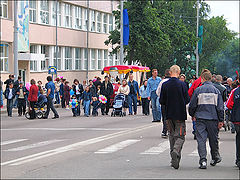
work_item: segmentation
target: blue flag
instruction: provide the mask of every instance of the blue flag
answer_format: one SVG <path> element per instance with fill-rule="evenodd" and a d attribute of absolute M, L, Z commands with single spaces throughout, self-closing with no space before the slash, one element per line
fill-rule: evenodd
<path fill-rule="evenodd" d="M 123 12 L 123 45 L 128 45 L 129 37 L 129 22 L 127 9 L 124 9 Z"/>

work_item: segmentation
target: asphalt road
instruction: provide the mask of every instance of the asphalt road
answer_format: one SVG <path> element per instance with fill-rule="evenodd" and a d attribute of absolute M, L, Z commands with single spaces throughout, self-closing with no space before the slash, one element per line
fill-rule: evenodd
<path fill-rule="evenodd" d="M 198 169 L 198 164 L 199 158 L 197 152 L 197 143 L 193 138 L 191 132 L 192 125 L 190 119 L 187 122 L 187 134 L 182 153 L 182 159 L 180 164 L 180 168 L 176 170 L 170 167 L 170 160 L 168 139 L 161 138 L 162 123 L 151 123 L 152 116 L 147 117 L 142 115 L 119 117 L 102 116 L 94 117 L 72 117 L 71 110 L 59 109 L 60 119 L 44 119 L 28 120 L 23 117 L 17 117 L 16 112 L 12 118 L 8 118 L 5 113 L 1 115 L 1 179 L 13 178 L 16 179 L 25 178 L 29 178 L 33 179 L 38 178 L 98 178 L 104 179 L 111 178 L 134 178 L 138 179 L 145 178 L 161 178 L 168 179 L 173 178 L 178 179 L 182 178 L 199 179 L 207 178 L 214 179 L 239 179 L 240 172 L 235 165 L 235 136 L 229 132 L 220 131 L 220 153 L 223 159 L 222 162 L 215 167 L 209 166 L 210 158 L 208 154 L 208 170 L 202 170 Z"/>

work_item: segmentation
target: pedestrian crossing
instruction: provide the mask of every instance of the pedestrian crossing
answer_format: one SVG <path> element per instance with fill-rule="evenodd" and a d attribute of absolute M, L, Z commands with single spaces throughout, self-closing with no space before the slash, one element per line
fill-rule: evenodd
<path fill-rule="evenodd" d="M 102 146 L 91 147 L 95 150 L 89 152 L 92 152 L 97 155 L 98 154 L 113 154 L 121 152 L 123 150 L 128 150 L 128 148 L 140 155 L 160 155 L 164 153 L 169 153 L 170 149 L 170 145 L 168 140 L 166 139 L 159 139 L 159 141 L 161 141 L 157 146 L 155 142 L 153 142 L 154 144 L 149 143 L 147 139 L 141 139 L 128 139 L 118 142 L 112 143 L 114 144 L 108 143 L 107 147 Z M 7 153 L 23 151 L 29 150 L 36 149 L 43 147 L 52 148 L 49 145 L 65 141 L 65 145 L 69 142 L 65 140 L 67 139 L 58 139 L 48 140 L 37 142 L 31 143 L 29 143 L 33 141 L 29 139 L 11 139 L 13 140 L 9 140 L 1 142 L 1 145 L 2 153 Z M 194 146 L 192 141 L 190 142 L 186 142 L 184 145 L 183 153 L 187 154 L 187 156 L 198 157 L 197 143 L 194 143 Z M 208 141 L 206 144 L 208 155 L 210 155 L 210 149 Z M 142 146 L 138 146 L 139 144 L 140 143 L 146 143 L 147 145 Z M 219 142 L 219 146 L 221 143 L 223 142 Z M 63 144 L 57 144 L 59 145 L 57 146 L 61 145 Z M 96 147 L 100 148 L 98 150 Z M 24 143 L 24 145 L 22 144 L 20 143 Z"/>

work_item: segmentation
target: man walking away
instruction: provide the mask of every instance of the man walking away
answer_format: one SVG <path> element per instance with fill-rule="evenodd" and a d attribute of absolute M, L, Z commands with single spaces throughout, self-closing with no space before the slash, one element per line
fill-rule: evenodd
<path fill-rule="evenodd" d="M 162 84 L 161 92 L 160 97 L 160 104 L 165 106 L 166 113 L 167 123 L 169 134 L 170 150 L 170 154 L 172 159 L 171 162 L 171 166 L 176 169 L 178 170 L 181 157 L 181 151 L 185 140 L 186 128 L 185 121 L 187 118 L 186 106 L 189 102 L 189 97 L 188 93 L 187 88 L 184 82 L 183 82 L 178 79 L 180 72 L 180 67 L 176 65 L 173 65 L 170 69 L 170 73 L 171 77 L 169 80 Z"/>
<path fill-rule="evenodd" d="M 167 122 L 166 115 L 166 107 L 165 105 L 161 105 L 161 110 L 163 122 L 162 137 L 163 138 L 167 138 L 167 124 L 166 120 Z M 165 72 L 165 78 L 160 82 L 156 91 L 156 93 L 158 96 L 159 98 L 161 93 L 162 84 L 170 79 L 170 69 L 166 69 Z"/>
<path fill-rule="evenodd" d="M 59 116 L 53 104 L 54 94 L 55 90 L 55 86 L 53 82 L 52 83 L 52 78 L 53 77 L 49 76 L 47 78 L 48 83 L 46 84 L 47 94 L 47 110 L 45 114 L 44 119 L 47 119 L 51 108 L 52 112 L 53 110 L 54 116 L 52 119 L 60 118 L 59 117 Z"/>
<path fill-rule="evenodd" d="M 109 110 L 110 106 L 110 97 L 112 96 L 113 92 L 113 87 L 111 83 L 109 81 L 109 77 L 107 76 L 105 76 L 105 81 L 103 81 L 101 85 L 100 94 L 104 95 L 104 97 L 105 95 L 107 99 L 107 103 L 105 105 L 103 104 L 101 108 L 102 115 L 106 115 L 104 114 L 108 115 Z M 106 107 L 106 111 L 104 113 L 104 111 Z"/>
<path fill-rule="evenodd" d="M 152 72 L 152 77 L 148 79 L 147 89 L 148 99 L 149 100 L 151 100 L 152 107 L 153 121 L 151 122 L 160 122 L 161 120 L 161 111 L 159 103 L 159 98 L 156 93 L 157 88 L 161 80 L 161 78 L 157 76 L 158 74 L 158 73 L 157 69 L 153 69 Z"/>
<path fill-rule="evenodd" d="M 207 157 L 206 145 L 206 141 L 208 137 L 209 143 L 211 150 L 211 154 L 212 160 L 209 165 L 215 166 L 217 163 L 221 162 L 221 158 L 219 153 L 218 128 L 221 128 L 223 124 L 224 112 L 223 108 L 224 108 L 221 94 L 218 89 L 214 87 L 211 81 L 212 77 L 211 72 L 204 72 L 201 76 L 201 81 L 203 85 L 195 90 L 190 102 L 189 107 L 189 115 L 196 118 L 196 135 L 198 146 L 198 152 L 200 157 L 199 164 L 200 164 L 199 169 L 207 169 L 207 162 L 206 155 Z"/>
<path fill-rule="evenodd" d="M 236 133 L 236 164 L 240 171 L 240 80 L 238 75 L 238 79 L 237 83 L 238 87 L 232 90 L 230 94 L 229 98 L 226 105 L 228 109 L 232 109 L 231 120 L 231 121 L 234 125 Z"/>
<path fill-rule="evenodd" d="M 137 93 L 139 96 L 139 89 L 138 82 L 134 80 L 133 79 L 133 75 L 131 74 L 130 73 L 129 78 L 128 84 L 130 91 L 128 95 L 129 111 L 129 115 L 133 115 L 132 109 L 132 105 L 134 110 L 134 115 L 138 114 L 137 113 Z"/>
<path fill-rule="evenodd" d="M 226 87 L 221 84 L 222 82 L 222 76 L 221 75 L 217 75 L 216 78 L 215 83 L 212 84 L 220 91 L 223 101 L 224 103 L 227 99 L 227 91 Z"/>

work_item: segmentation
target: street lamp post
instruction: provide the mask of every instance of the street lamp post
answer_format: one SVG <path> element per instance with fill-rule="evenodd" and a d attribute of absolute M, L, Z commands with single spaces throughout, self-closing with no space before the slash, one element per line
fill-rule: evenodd
<path fill-rule="evenodd" d="M 17 31 L 18 27 L 17 17 L 18 9 L 18 1 L 14 1 L 14 74 L 15 80 L 17 80 L 18 72 L 18 29 Z"/>
<path fill-rule="evenodd" d="M 123 51 L 123 0 L 120 0 L 121 10 L 120 8 L 121 12 L 121 19 L 120 26 L 121 24 L 120 29 L 120 39 L 121 37 L 120 42 L 120 65 L 123 65 L 123 60 L 124 56 Z"/>
<path fill-rule="evenodd" d="M 198 77 L 199 73 L 199 60 L 198 45 L 198 41 L 197 39 L 196 48 L 196 77 Z M 196 35 L 198 39 L 199 22 L 199 0 L 197 0 L 197 24 Z"/>
<path fill-rule="evenodd" d="M 57 77 L 58 63 L 58 48 L 57 39 L 58 41 L 57 37 L 57 33 L 58 19 L 57 21 L 58 17 L 57 13 L 58 9 L 58 0 L 56 0 L 56 51 L 55 55 L 56 59 L 56 77 Z"/>

